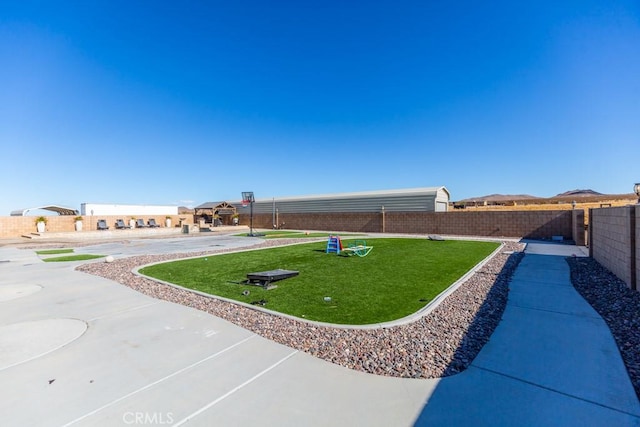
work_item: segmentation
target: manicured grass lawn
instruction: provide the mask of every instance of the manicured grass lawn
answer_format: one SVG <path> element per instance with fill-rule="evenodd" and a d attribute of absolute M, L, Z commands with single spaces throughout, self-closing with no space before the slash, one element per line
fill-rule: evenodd
<path fill-rule="evenodd" d="M 45 262 L 61 262 L 78 261 L 94 259 L 104 257 L 104 255 L 78 254 L 70 255 L 55 257 L 49 257 L 41 259 Z M 50 250 L 46 250 L 36 251 L 36 254 L 41 255 L 71 254 L 74 252 L 74 249 L 54 249 Z"/>
<path fill-rule="evenodd" d="M 497 248 L 498 243 L 462 241 L 434 241 L 419 239 L 384 238 L 367 240 L 367 245 L 373 246 L 371 253 L 365 257 L 325 254 L 326 241 L 177 261 L 150 266 L 139 270 L 143 274 L 186 287 L 247 303 L 266 300 L 265 308 L 312 320 L 341 324 L 367 324 L 398 319 L 417 311 Z M 296 277 L 276 282 L 277 289 L 265 290 L 260 287 L 235 283 L 245 280 L 248 273 L 275 269 L 297 270 L 300 274 Z M 325 302 L 324 297 L 332 297 L 330 302 Z M 349 240 L 343 240 L 344 246 L 348 246 Z M 243 295 L 243 291 L 249 291 L 249 295 Z"/>
<path fill-rule="evenodd" d="M 41 255 L 48 255 L 59 254 L 68 253 L 72 253 L 75 251 L 72 249 L 53 249 L 51 250 L 44 250 L 36 251 L 36 254 Z"/>
<path fill-rule="evenodd" d="M 78 255 L 73 255 L 57 257 L 54 257 L 43 259 L 44 262 L 59 262 L 78 261 L 94 259 L 104 257 L 104 255 L 81 254 L 76 254 Z"/>

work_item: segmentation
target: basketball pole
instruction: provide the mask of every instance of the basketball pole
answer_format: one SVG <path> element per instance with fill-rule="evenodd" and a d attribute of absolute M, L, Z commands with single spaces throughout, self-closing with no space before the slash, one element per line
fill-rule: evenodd
<path fill-rule="evenodd" d="M 242 198 L 243 202 L 248 201 L 250 205 L 250 232 L 248 236 L 252 237 L 256 236 L 255 235 L 253 231 L 253 204 L 255 199 L 254 197 L 254 193 L 252 192 L 246 191 L 248 192 L 242 192 Z"/>
<path fill-rule="evenodd" d="M 250 232 L 249 236 L 253 237 L 254 236 L 253 229 L 253 199 L 251 199 L 250 202 Z"/>

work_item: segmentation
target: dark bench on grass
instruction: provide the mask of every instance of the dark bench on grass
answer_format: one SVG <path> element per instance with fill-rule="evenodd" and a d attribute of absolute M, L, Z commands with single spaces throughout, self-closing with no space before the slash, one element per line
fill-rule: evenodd
<path fill-rule="evenodd" d="M 255 284 L 263 287 L 266 289 L 272 289 L 276 287 L 275 285 L 271 285 L 271 283 L 281 280 L 297 276 L 300 272 L 291 270 L 275 269 L 277 270 L 273 270 L 260 272 L 248 273 L 247 276 L 247 283 L 251 284 Z"/>

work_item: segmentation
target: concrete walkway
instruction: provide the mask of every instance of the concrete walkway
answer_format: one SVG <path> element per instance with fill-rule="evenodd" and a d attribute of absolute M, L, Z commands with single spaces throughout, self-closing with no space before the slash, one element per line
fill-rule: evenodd
<path fill-rule="evenodd" d="M 302 426 L 517 425 L 629 425 L 640 426 L 640 405 L 634 393 L 616 347 L 605 323 L 571 287 L 565 255 L 581 255 L 580 248 L 564 245 L 530 244 L 512 283 L 507 309 L 494 335 L 466 372 L 440 380 L 415 380 L 380 377 L 348 370 L 270 341 L 206 313 L 145 296 L 108 280 L 74 271 L 75 263 L 42 263 L 32 250 L 0 247 L 0 416 L 2 426 L 115 425 L 175 425 Z M 120 257 L 143 253 L 159 253 L 209 247 L 237 247 L 243 241 L 226 235 L 183 240 L 136 241 L 82 249 L 83 252 L 109 254 Z"/>
<path fill-rule="evenodd" d="M 416 424 L 421 426 L 432 425 L 463 426 L 531 426 L 640 426 L 640 406 L 614 340 L 605 322 L 578 293 L 571 284 L 569 267 L 564 258 L 568 256 L 587 256 L 586 249 L 568 245 L 530 242 L 511 282 L 508 303 L 502 319 L 488 343 L 465 372 L 441 381 L 429 399 Z"/>

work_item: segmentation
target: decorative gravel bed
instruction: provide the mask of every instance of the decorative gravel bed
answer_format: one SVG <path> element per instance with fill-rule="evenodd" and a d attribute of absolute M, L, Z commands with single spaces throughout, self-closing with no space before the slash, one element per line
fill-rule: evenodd
<path fill-rule="evenodd" d="M 640 399 L 640 292 L 629 289 L 626 284 L 592 258 L 567 258 L 571 271 L 571 279 L 574 286 L 578 291 L 602 317 L 609 327 L 615 339 L 637 395 Z"/>
<path fill-rule="evenodd" d="M 489 338 L 500 320 L 506 304 L 509 280 L 522 257 L 524 245 L 506 241 L 503 249 L 499 252 L 432 311 L 415 322 L 405 325 L 372 329 L 355 329 L 321 326 L 266 313 L 228 302 L 206 297 L 159 283 L 133 274 L 132 269 L 150 263 L 232 251 L 224 250 L 178 254 L 139 256 L 116 260 L 111 263 L 92 263 L 79 266 L 78 270 L 113 280 L 152 297 L 177 303 L 204 311 L 233 323 L 274 341 L 348 368 L 380 375 L 414 378 L 436 378 L 455 374 L 467 368 Z M 250 247 L 251 249 L 303 242 L 308 239 L 273 239 Z"/>

